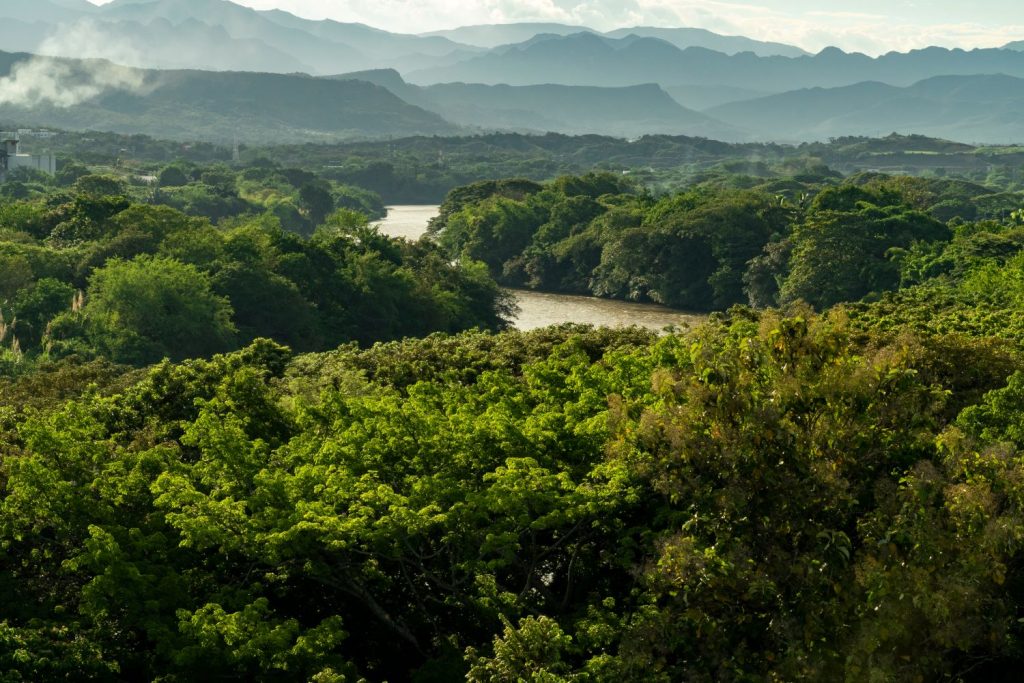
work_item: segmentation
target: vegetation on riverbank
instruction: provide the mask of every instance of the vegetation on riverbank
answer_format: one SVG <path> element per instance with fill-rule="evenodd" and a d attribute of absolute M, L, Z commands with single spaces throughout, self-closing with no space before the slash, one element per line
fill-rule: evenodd
<path fill-rule="evenodd" d="M 609 174 L 564 177 L 545 185 L 522 180 L 477 183 L 451 192 L 431 226 L 432 237 L 453 258 L 469 258 L 487 263 L 493 278 L 509 286 L 661 303 L 678 308 L 701 311 L 721 310 L 740 303 L 761 307 L 804 301 L 820 308 L 882 294 L 904 285 L 925 254 L 940 253 L 957 234 L 1008 230 L 995 219 L 1006 217 L 1015 225 L 1024 194 L 1000 193 L 963 181 L 861 174 L 848 179 L 824 173 L 764 180 L 735 175 L 707 180 L 677 194 L 657 197 L 627 179 Z"/>
<path fill-rule="evenodd" d="M 0 203 L 0 360 L 18 372 L 30 371 L 35 360 L 55 360 L 70 356 L 143 366 L 168 358 L 179 360 L 240 348 L 263 336 L 303 351 L 328 350 L 348 341 L 363 343 L 475 328 L 498 329 L 505 327 L 509 303 L 481 265 L 451 262 L 435 247 L 386 238 L 369 225 L 365 213 L 349 208 L 350 201 L 372 214 L 379 200 L 361 191 L 335 187 L 302 171 L 251 168 L 239 173 L 206 169 L 197 181 L 179 166 L 167 166 L 160 174 L 158 189 L 131 188 L 108 176 L 80 175 L 65 188 L 15 180 L 2 186 L 11 197 Z M 287 196 L 290 188 L 296 195 L 295 206 Z"/>

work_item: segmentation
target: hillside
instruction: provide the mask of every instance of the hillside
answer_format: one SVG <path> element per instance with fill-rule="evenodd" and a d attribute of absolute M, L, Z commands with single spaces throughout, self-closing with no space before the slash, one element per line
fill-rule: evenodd
<path fill-rule="evenodd" d="M 842 135 L 876 135 L 891 131 L 929 135 L 967 142 L 1004 143 L 1024 141 L 1024 122 L 1019 113 L 1024 107 L 1024 79 L 1002 76 L 943 76 L 925 80 L 905 88 L 870 82 L 834 89 L 804 89 L 749 101 L 728 104 L 708 110 L 708 114 L 731 124 L 756 132 L 761 138 L 792 141 L 821 140 Z"/>
<path fill-rule="evenodd" d="M 77 130 L 89 129 L 127 133 L 142 133 L 171 139 L 229 141 L 236 138 L 250 143 L 326 141 L 422 134 L 436 135 L 451 134 L 459 130 L 440 117 L 405 102 L 380 86 L 358 81 L 327 81 L 306 76 L 240 72 L 166 71 L 119 69 L 121 84 L 71 106 L 56 106 L 54 100 L 0 104 L 0 119 Z M 53 59 L 44 61 L 53 71 L 67 70 L 66 77 L 56 85 L 65 89 L 82 88 L 87 93 L 99 68 L 117 69 L 108 63 Z M 29 60 L 30 56 L 0 53 L 0 77 L 10 73 L 13 65 Z"/>
<path fill-rule="evenodd" d="M 335 78 L 365 80 L 381 86 L 410 103 L 436 113 L 455 124 L 488 129 L 638 137 L 645 134 L 680 134 L 735 140 L 745 137 L 739 130 L 719 123 L 710 117 L 682 106 L 657 85 L 649 84 L 618 88 L 551 85 L 518 86 L 451 83 L 420 87 L 405 82 L 397 71 L 377 70 L 342 75 Z"/>

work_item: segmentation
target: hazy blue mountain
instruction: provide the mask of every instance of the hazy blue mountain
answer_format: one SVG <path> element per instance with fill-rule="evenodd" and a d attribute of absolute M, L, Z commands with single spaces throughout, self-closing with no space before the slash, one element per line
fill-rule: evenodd
<path fill-rule="evenodd" d="M 475 57 L 482 53 L 476 48 L 468 47 L 464 49 L 459 49 L 445 55 L 436 56 L 419 53 L 414 53 L 397 56 L 389 60 L 383 61 L 378 68 L 393 68 L 403 73 L 430 68 L 451 66 Z"/>
<path fill-rule="evenodd" d="M 441 36 L 460 43 L 487 48 L 493 48 L 505 45 L 523 43 L 539 35 L 566 36 L 583 32 L 598 34 L 613 38 L 623 38 L 630 35 L 662 39 L 682 49 L 689 47 L 702 47 L 730 54 L 749 51 L 762 56 L 780 55 L 793 57 L 809 54 L 800 48 L 785 44 L 759 41 L 740 36 L 725 36 L 704 29 L 686 28 L 635 27 L 618 29 L 604 33 L 586 27 L 556 23 L 523 22 L 519 23 L 475 25 L 423 34 L 427 36 Z"/>
<path fill-rule="evenodd" d="M 428 95 L 429 89 L 407 83 L 396 69 L 374 69 L 347 73 L 329 77 L 334 80 L 354 80 L 372 83 L 388 90 L 400 98 L 407 102 L 423 108 L 430 109 L 437 106 L 437 102 Z"/>
<path fill-rule="evenodd" d="M 106 56 L 102 48 L 134 46 L 144 39 L 146 49 L 138 50 L 137 65 L 159 68 L 174 66 L 223 70 L 329 73 L 382 66 L 417 68 L 449 65 L 478 54 L 483 50 L 454 43 L 446 38 L 396 34 L 359 24 L 305 20 L 281 11 L 259 11 L 224 0 L 119 0 L 97 7 L 83 0 L 0 0 L 0 15 L 32 26 L 30 31 L 5 42 L 3 48 L 36 51 L 45 37 L 66 37 L 70 26 L 81 35 L 80 20 L 88 19 L 88 31 L 97 37 L 88 43 L 98 46 L 91 54 Z M 81 57 L 81 41 L 57 40 L 68 45 L 62 56 Z M 214 33 L 198 31 L 196 23 L 208 26 Z"/>
<path fill-rule="evenodd" d="M 543 85 L 521 86 L 466 84 L 456 83 L 428 86 L 427 93 L 438 105 L 437 111 L 455 123 L 488 127 L 579 134 L 598 134 L 625 137 L 635 137 L 647 134 L 687 135 L 729 140 L 740 139 L 743 135 L 707 116 L 681 106 L 656 84 L 610 88 L 583 86 Z"/>
<path fill-rule="evenodd" d="M 8 18 L 4 24 L 8 32 L 2 46 L 8 51 L 36 53 L 75 58 L 110 58 L 130 66 L 167 69 L 188 68 L 211 70 L 244 70 L 291 73 L 312 71 L 312 67 L 289 54 L 258 40 L 236 39 L 219 26 L 211 26 L 191 18 L 175 25 L 163 18 L 146 23 L 131 21 L 89 21 L 83 24 L 74 23 L 63 28 L 44 22 L 25 22 Z"/>
<path fill-rule="evenodd" d="M 1004 49 L 1019 51 L 1024 51 L 1024 40 L 1020 41 L 1017 41 L 1006 44 L 1003 48 Z"/>
<path fill-rule="evenodd" d="M 126 133 L 143 133 L 162 138 L 230 142 L 234 137 L 250 143 L 331 141 L 415 135 L 448 135 L 458 133 L 459 128 L 443 120 L 440 116 L 411 105 L 384 88 L 363 81 L 332 81 L 301 75 L 183 70 L 167 71 L 128 69 L 100 61 L 56 60 L 72 72 L 57 85 L 64 92 L 89 82 L 90 75 L 115 70 L 124 87 L 106 89 L 102 94 L 71 106 L 8 104 L 0 106 L 0 119 L 8 122 L 59 127 L 74 130 L 93 130 Z M 15 63 L 40 57 L 0 53 L 0 78 L 8 74 Z"/>
<path fill-rule="evenodd" d="M 99 9 L 98 17 L 104 20 L 126 20 L 144 24 L 159 22 L 175 25 L 191 21 L 198 21 L 221 28 L 227 35 L 235 39 L 259 41 L 279 53 L 292 56 L 289 61 L 306 65 L 304 70 L 320 73 L 365 67 L 369 61 L 360 51 L 346 44 L 318 37 L 303 30 L 287 27 L 270 20 L 260 12 L 225 0 L 153 0 L 146 2 L 115 0 Z M 295 71 L 292 64 L 269 70 L 277 72 Z M 209 68 L 224 68 L 212 63 Z"/>
<path fill-rule="evenodd" d="M 662 39 L 681 49 L 692 47 L 700 47 L 728 54 L 735 54 L 743 52 L 751 52 L 759 56 L 776 56 L 797 57 L 810 54 L 801 48 L 780 43 L 759 41 L 741 36 L 721 35 L 704 29 L 689 28 L 632 27 L 619 29 L 603 34 L 613 38 L 623 38 L 630 35 Z"/>
<path fill-rule="evenodd" d="M 646 134 L 690 135 L 729 140 L 744 139 L 744 134 L 705 115 L 682 106 L 657 85 L 651 84 L 616 88 L 552 85 L 517 86 L 452 83 L 420 87 L 405 82 L 396 70 L 373 70 L 342 75 L 334 78 L 365 80 L 381 86 L 410 103 L 436 113 L 454 123 L 483 129 L 578 134 L 598 134 L 622 137 L 634 137 Z"/>
<path fill-rule="evenodd" d="M 317 37 L 351 46 L 369 57 L 388 60 L 407 55 L 417 55 L 429 57 L 444 57 L 456 52 L 472 55 L 483 51 L 470 46 L 458 43 L 443 37 L 420 36 L 393 33 L 357 23 L 343 23 L 331 20 L 319 21 L 306 20 L 281 10 L 271 10 L 258 13 L 278 25 L 302 31 Z"/>
<path fill-rule="evenodd" d="M 617 40 L 585 32 L 563 37 L 551 36 L 486 54 L 448 67 L 424 69 L 407 75 L 409 81 L 420 84 L 463 81 L 497 84 L 525 85 L 543 83 L 574 85 L 618 86 L 655 82 L 664 86 L 709 85 L 778 92 L 807 87 L 838 87 L 865 81 L 879 81 L 902 87 L 938 75 L 1006 74 L 1024 77 L 1024 52 L 996 49 L 966 51 L 931 48 L 904 53 L 890 53 L 874 59 L 859 53 L 848 54 L 836 48 L 829 48 L 816 55 L 799 57 L 760 57 L 748 52 L 732 55 L 695 47 L 682 50 L 664 40 L 631 36 Z"/>
<path fill-rule="evenodd" d="M 564 36 L 582 32 L 599 33 L 586 27 L 569 25 L 557 23 L 521 22 L 519 23 L 473 25 L 421 34 L 427 37 L 443 37 L 459 43 L 485 48 L 494 48 L 503 45 L 521 43 L 541 34 Z"/>
<path fill-rule="evenodd" d="M 716 85 L 680 85 L 664 87 L 665 91 L 680 104 L 694 110 L 701 111 L 728 103 L 761 98 L 775 93 L 760 90 Z"/>
<path fill-rule="evenodd" d="M 1024 142 L 1024 79 L 1001 75 L 943 76 L 927 79 L 908 87 L 898 87 L 876 82 L 869 82 L 833 89 L 803 89 L 749 101 L 728 104 L 708 110 L 708 114 L 728 123 L 756 132 L 761 138 L 788 141 L 820 140 L 843 135 L 862 135 L 875 136 L 890 132 L 922 134 L 964 142 L 997 143 Z"/>
<path fill-rule="evenodd" d="M 299 60 L 291 53 L 258 39 L 234 36 L 219 24 L 211 25 L 190 17 L 177 23 L 163 17 L 145 21 L 117 20 L 89 24 L 85 32 L 91 44 L 82 46 L 80 39 L 69 43 L 70 49 L 59 55 L 67 57 L 110 57 L 119 62 L 142 68 L 273 72 L 282 73 L 309 72 L 314 69 L 309 63 Z"/>

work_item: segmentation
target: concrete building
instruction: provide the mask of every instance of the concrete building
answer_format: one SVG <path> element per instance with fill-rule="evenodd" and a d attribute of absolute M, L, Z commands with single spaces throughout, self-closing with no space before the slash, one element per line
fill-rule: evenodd
<path fill-rule="evenodd" d="M 7 174 L 19 168 L 33 168 L 54 175 L 57 169 L 56 157 L 52 154 L 46 155 L 30 155 L 20 153 L 20 139 L 17 133 L 0 133 L 0 181 L 6 180 Z"/>

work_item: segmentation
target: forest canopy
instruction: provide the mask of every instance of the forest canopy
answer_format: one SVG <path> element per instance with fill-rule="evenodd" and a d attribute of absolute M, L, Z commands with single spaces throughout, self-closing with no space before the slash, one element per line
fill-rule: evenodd
<path fill-rule="evenodd" d="M 916 179 L 865 174 L 846 179 L 824 174 L 764 180 L 737 176 L 710 178 L 681 192 L 658 197 L 627 179 L 607 174 L 563 177 L 546 184 L 518 181 L 483 182 L 451 191 L 430 229 L 434 239 L 451 257 L 483 261 L 495 279 L 508 286 L 662 303 L 676 308 L 700 311 L 724 310 L 735 304 L 770 306 L 805 301 L 820 309 L 897 289 L 901 282 L 899 257 L 911 250 L 939 248 L 953 237 L 948 222 L 1006 216 L 1003 202 L 1024 203 L 1024 196 L 1002 196 L 962 181 Z"/>
<path fill-rule="evenodd" d="M 272 338 L 299 351 L 327 350 L 349 341 L 364 343 L 475 328 L 502 329 L 510 310 L 507 298 L 477 263 L 450 261 L 435 247 L 386 238 L 370 225 L 368 215 L 346 203 L 359 192 L 334 197 L 328 185 L 300 172 L 236 173 L 207 168 L 200 182 L 187 185 L 188 192 L 213 192 L 223 201 L 247 203 L 239 193 L 258 182 L 265 204 L 249 206 L 236 215 L 217 206 L 182 206 L 161 186 L 144 198 L 111 176 L 83 174 L 67 189 L 41 187 L 25 198 L 0 201 L 0 310 L 4 319 L 0 340 L 11 363 L 23 354 L 52 361 L 72 355 L 143 366 L 168 358 L 182 360 L 240 348 L 260 337 Z M 299 201 L 310 208 L 281 217 L 281 205 L 271 198 L 279 179 L 292 175 Z M 172 165 L 161 182 L 179 183 L 186 174 Z"/>
<path fill-rule="evenodd" d="M 451 190 L 424 240 L 389 239 L 370 224 L 384 209 L 380 195 L 352 184 L 358 159 L 329 174 L 270 162 L 232 163 L 164 160 L 149 180 L 89 164 L 65 165 L 54 179 L 24 174 L 0 186 L 0 586 L 9 599 L 0 604 L 0 681 L 94 680 L 443 681 L 578 683 L 611 681 L 1016 681 L 1024 653 L 1024 458 L 1024 196 L 964 179 L 837 173 L 823 166 L 721 166 L 667 192 L 620 172 L 478 181 Z M 525 332 L 510 329 L 510 299 L 503 285 L 660 303 L 712 314 L 699 328 L 665 333 L 569 325 Z"/>

